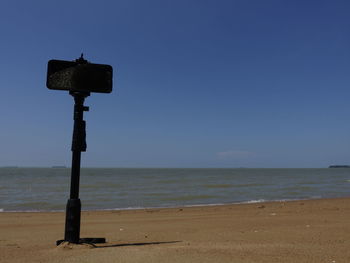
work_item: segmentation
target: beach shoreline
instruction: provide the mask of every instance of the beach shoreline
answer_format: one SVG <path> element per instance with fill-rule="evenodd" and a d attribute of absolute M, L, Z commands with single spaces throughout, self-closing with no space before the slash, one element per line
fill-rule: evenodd
<path fill-rule="evenodd" d="M 131 211 L 159 209 L 175 209 L 208 207 L 225 206 L 246 205 L 250 204 L 271 203 L 278 203 L 293 202 L 315 200 L 325 200 L 346 199 L 350 197 L 339 197 L 321 198 L 315 197 L 317 198 L 293 199 L 288 199 L 266 200 L 263 199 L 257 200 L 241 201 L 229 203 L 217 203 L 199 204 L 171 206 L 161 206 L 139 207 L 112 208 L 94 209 L 84 209 L 84 204 L 82 203 L 81 213 L 92 212 L 101 212 L 124 211 Z M 9 210 L 0 209 L 0 213 L 65 213 L 66 211 L 62 209 L 52 210 L 13 210 L 7 211 Z"/>
<path fill-rule="evenodd" d="M 56 240 L 63 239 L 65 212 L 0 212 L 0 262 L 196 262 L 350 262 L 350 252 L 348 248 L 350 244 L 350 198 L 336 198 L 332 199 L 319 199 L 288 201 L 280 201 L 239 204 L 166 208 L 154 208 L 126 210 L 82 211 L 81 237 L 106 237 L 107 244 L 98 244 L 94 247 L 86 245 L 67 245 L 55 247 Z"/>

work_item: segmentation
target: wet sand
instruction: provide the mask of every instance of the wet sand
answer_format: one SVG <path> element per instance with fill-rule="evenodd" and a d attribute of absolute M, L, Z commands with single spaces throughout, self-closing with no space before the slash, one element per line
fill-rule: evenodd
<path fill-rule="evenodd" d="M 350 262 L 350 198 L 300 201 L 282 202 L 184 208 L 86 212 L 82 212 L 81 237 L 106 237 L 107 243 L 93 246 L 88 244 L 77 245 L 65 244 L 56 247 L 55 241 L 63 238 L 65 213 L 0 213 L 0 262 L 120 262 L 251 262 L 302 262 L 329 263 Z"/>

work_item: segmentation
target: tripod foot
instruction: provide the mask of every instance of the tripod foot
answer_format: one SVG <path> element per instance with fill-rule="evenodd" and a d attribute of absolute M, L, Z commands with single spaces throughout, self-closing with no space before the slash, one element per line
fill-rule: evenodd
<path fill-rule="evenodd" d="M 106 243 L 106 239 L 104 238 L 80 238 L 78 243 L 76 244 L 81 244 L 85 243 L 90 244 L 97 244 Z M 59 246 L 61 243 L 66 242 L 70 242 L 66 240 L 57 240 L 56 242 L 56 246 Z"/>

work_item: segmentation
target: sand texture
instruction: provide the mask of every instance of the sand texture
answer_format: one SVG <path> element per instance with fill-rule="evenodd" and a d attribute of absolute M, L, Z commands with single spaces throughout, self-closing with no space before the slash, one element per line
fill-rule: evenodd
<path fill-rule="evenodd" d="M 63 238 L 64 224 L 64 213 L 0 213 L 0 262 L 103 262 L 251 262 L 283 262 L 350 263 L 350 198 L 301 201 L 215 206 L 185 208 L 118 211 L 82 212 L 81 237 L 105 237 L 108 243 L 93 246 L 88 244 L 77 245 L 64 243 L 56 248 L 55 241 Z"/>

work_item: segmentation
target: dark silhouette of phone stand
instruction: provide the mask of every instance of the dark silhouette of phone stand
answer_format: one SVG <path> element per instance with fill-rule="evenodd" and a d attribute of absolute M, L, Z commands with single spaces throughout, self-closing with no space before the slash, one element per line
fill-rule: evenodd
<path fill-rule="evenodd" d="M 86 123 L 83 119 L 83 115 L 84 111 L 89 111 L 89 107 L 83 105 L 85 98 L 89 96 L 91 92 L 104 93 L 110 93 L 112 90 L 112 80 L 113 70 L 110 65 L 97 64 L 93 64 L 84 59 L 82 54 L 80 58 L 74 61 L 52 60 L 48 62 L 47 80 L 46 84 L 49 89 L 60 90 L 67 90 L 74 98 L 75 103 L 74 108 L 74 125 L 72 143 L 72 159 L 71 174 L 70 197 L 67 202 L 66 210 L 65 231 L 64 239 L 56 241 L 56 245 L 66 242 L 79 244 L 80 243 L 106 243 L 105 238 L 80 238 L 81 204 L 79 197 L 80 165 L 81 161 L 81 152 L 85 152 L 87 148 L 86 141 Z"/>

